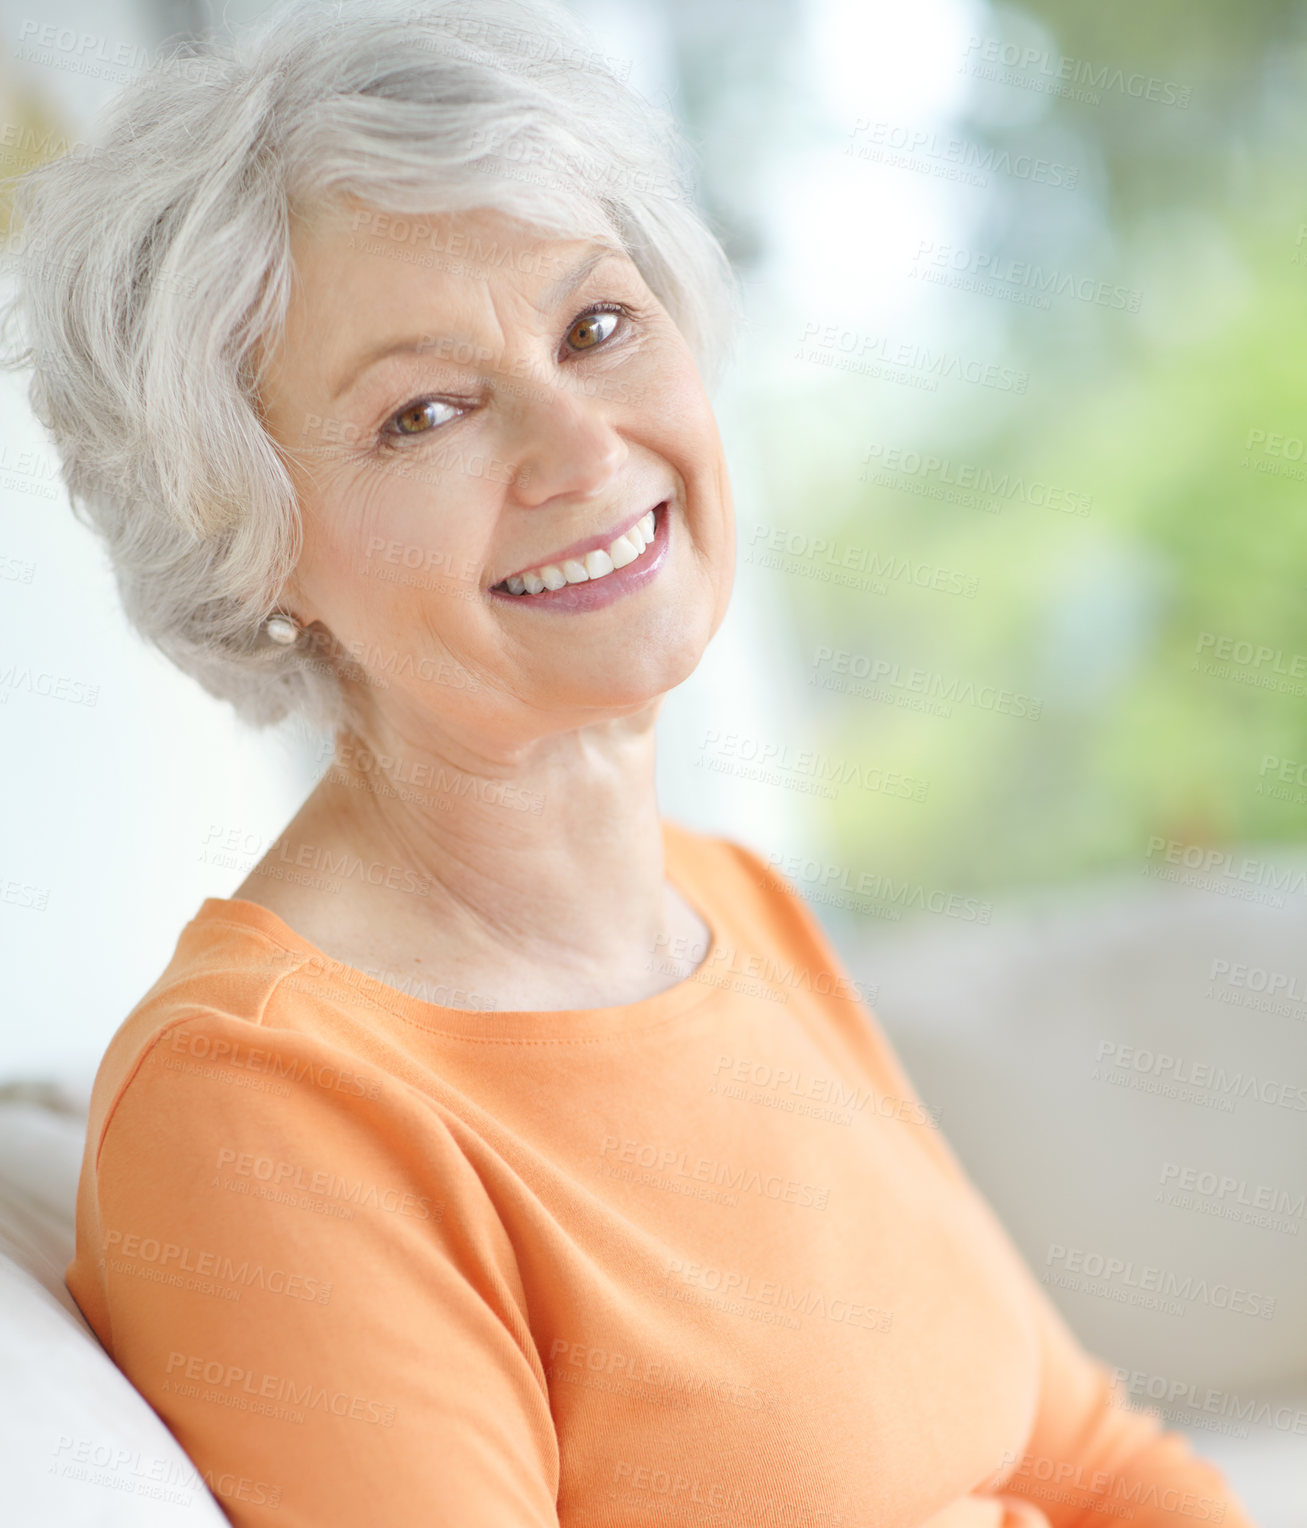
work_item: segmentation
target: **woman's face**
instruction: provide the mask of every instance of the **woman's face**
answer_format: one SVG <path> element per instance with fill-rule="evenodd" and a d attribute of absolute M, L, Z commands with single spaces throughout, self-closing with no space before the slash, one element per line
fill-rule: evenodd
<path fill-rule="evenodd" d="M 626 255 L 586 239 L 551 239 L 490 210 L 421 219 L 382 214 L 352 202 L 295 227 L 292 244 L 296 276 L 286 324 L 260 389 L 266 420 L 289 465 L 302 507 L 302 554 L 281 603 L 305 622 L 322 622 L 364 676 L 347 684 L 360 718 L 377 715 L 415 741 L 432 723 L 469 743 L 510 749 L 537 736 L 637 710 L 690 675 L 725 613 L 733 577 L 734 537 L 730 485 L 714 416 L 686 341 Z M 509 592 L 505 579 L 550 565 L 575 578 L 578 564 L 596 576 L 537 594 Z M 612 558 L 590 556 L 655 510 L 653 542 L 629 535 Z"/>

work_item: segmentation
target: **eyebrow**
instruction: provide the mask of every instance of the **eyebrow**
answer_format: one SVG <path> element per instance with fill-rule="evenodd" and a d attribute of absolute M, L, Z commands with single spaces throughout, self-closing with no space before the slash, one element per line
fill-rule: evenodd
<path fill-rule="evenodd" d="M 541 296 L 531 304 L 537 312 L 546 313 L 574 291 L 600 262 L 621 252 L 610 245 L 600 244 L 594 246 L 589 254 L 583 257 L 574 267 L 545 289 Z"/>
<path fill-rule="evenodd" d="M 466 335 L 436 335 L 426 333 L 386 342 L 366 352 L 348 365 L 328 396 L 333 403 L 376 364 L 394 355 L 427 353 L 443 340 L 453 345 L 466 345 L 475 349 L 475 343 Z M 544 314 L 554 308 L 577 288 L 597 265 L 622 251 L 610 244 L 597 245 L 572 268 L 544 289 L 531 305 L 536 312 Z"/>

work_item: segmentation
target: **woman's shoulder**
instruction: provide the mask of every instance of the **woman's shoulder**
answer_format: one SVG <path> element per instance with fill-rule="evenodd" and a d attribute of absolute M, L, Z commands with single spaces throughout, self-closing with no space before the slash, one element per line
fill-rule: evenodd
<path fill-rule="evenodd" d="M 274 1002 L 277 992 L 313 962 L 313 955 L 267 908 L 241 900 L 210 897 L 183 927 L 166 966 L 115 1031 L 102 1057 L 93 1084 L 88 1125 L 92 1136 L 101 1135 L 127 1090 L 160 1071 L 176 1076 L 203 1074 L 210 1081 L 229 1085 L 215 1096 L 280 1088 L 328 1065 L 341 1072 L 341 1049 L 308 1021 L 310 1004 L 297 1004 L 298 1024 L 285 1023 L 285 1007 Z M 350 1057 L 351 1073 L 359 1073 L 359 1093 L 376 1092 L 376 1083 L 361 1076 L 370 1068 Z"/>
<path fill-rule="evenodd" d="M 306 962 L 308 954 L 290 941 L 278 937 L 280 920 L 266 909 L 252 903 L 209 896 L 181 930 L 165 966 L 116 1031 L 105 1059 L 136 1048 L 188 1015 L 221 1017 L 261 1024 L 270 995 L 277 985 Z"/>
<path fill-rule="evenodd" d="M 773 850 L 762 852 L 732 835 L 707 833 L 664 818 L 663 823 L 669 870 L 675 875 L 678 870 L 687 889 L 697 892 L 729 921 L 737 937 L 776 949 L 801 949 L 805 954 L 842 973 L 843 965 L 829 938 L 788 872 L 798 863 Z"/>
<path fill-rule="evenodd" d="M 705 831 L 664 816 L 662 826 L 667 867 L 675 880 L 679 871 L 682 881 L 706 892 L 729 891 L 732 905 L 767 901 L 778 888 L 769 886 L 769 864 L 758 851 L 731 835 Z M 750 893 L 759 893 L 756 900 Z"/>
<path fill-rule="evenodd" d="M 732 947 L 719 951 L 723 965 L 740 962 L 741 951 L 746 952 L 748 966 L 786 993 L 792 1011 L 804 1014 L 823 1036 L 848 1050 L 856 1065 L 897 1112 L 897 1117 L 920 1123 L 933 1121 L 933 1112 L 922 1103 L 876 1013 L 870 991 L 850 970 L 838 947 L 792 877 L 807 881 L 807 867 L 822 868 L 815 857 L 806 860 L 772 851 L 762 853 L 732 837 L 700 833 L 672 823 L 668 843 L 683 848 L 682 866 L 690 866 L 705 879 L 686 878 L 692 890 L 711 885 L 715 888 L 713 910 L 729 909 Z M 952 1174 L 958 1171 L 956 1161 L 938 1139 L 931 1139 L 927 1147 Z M 938 1131 L 923 1131 L 922 1137 L 938 1136 Z"/>

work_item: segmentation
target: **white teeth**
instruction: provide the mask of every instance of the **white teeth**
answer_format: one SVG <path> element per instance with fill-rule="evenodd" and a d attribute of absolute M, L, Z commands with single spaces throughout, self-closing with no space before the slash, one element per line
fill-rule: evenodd
<path fill-rule="evenodd" d="M 615 570 L 635 561 L 643 547 L 637 548 L 625 534 L 615 540 L 608 549 L 608 556 Z"/>
<path fill-rule="evenodd" d="M 548 564 L 513 575 L 503 582 L 512 594 L 537 594 L 546 589 L 553 590 L 569 584 L 600 578 L 637 560 L 652 542 L 655 526 L 655 512 L 651 510 L 606 548 L 593 550 L 580 559 L 568 559 L 559 564 Z"/>

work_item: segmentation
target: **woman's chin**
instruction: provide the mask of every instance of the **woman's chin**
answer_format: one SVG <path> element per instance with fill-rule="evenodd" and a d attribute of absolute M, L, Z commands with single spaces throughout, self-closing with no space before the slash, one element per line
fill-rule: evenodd
<path fill-rule="evenodd" d="M 592 717 L 606 712 L 617 715 L 631 714 L 646 705 L 657 701 L 686 680 L 695 671 L 702 655 L 702 646 L 683 643 L 673 650 L 658 649 L 655 661 L 632 662 L 615 671 L 607 664 L 588 674 L 585 664 L 574 661 L 569 664 L 565 679 L 561 676 L 555 693 L 562 705 L 574 705 Z M 547 693 L 549 686 L 542 684 L 540 693 Z"/>

